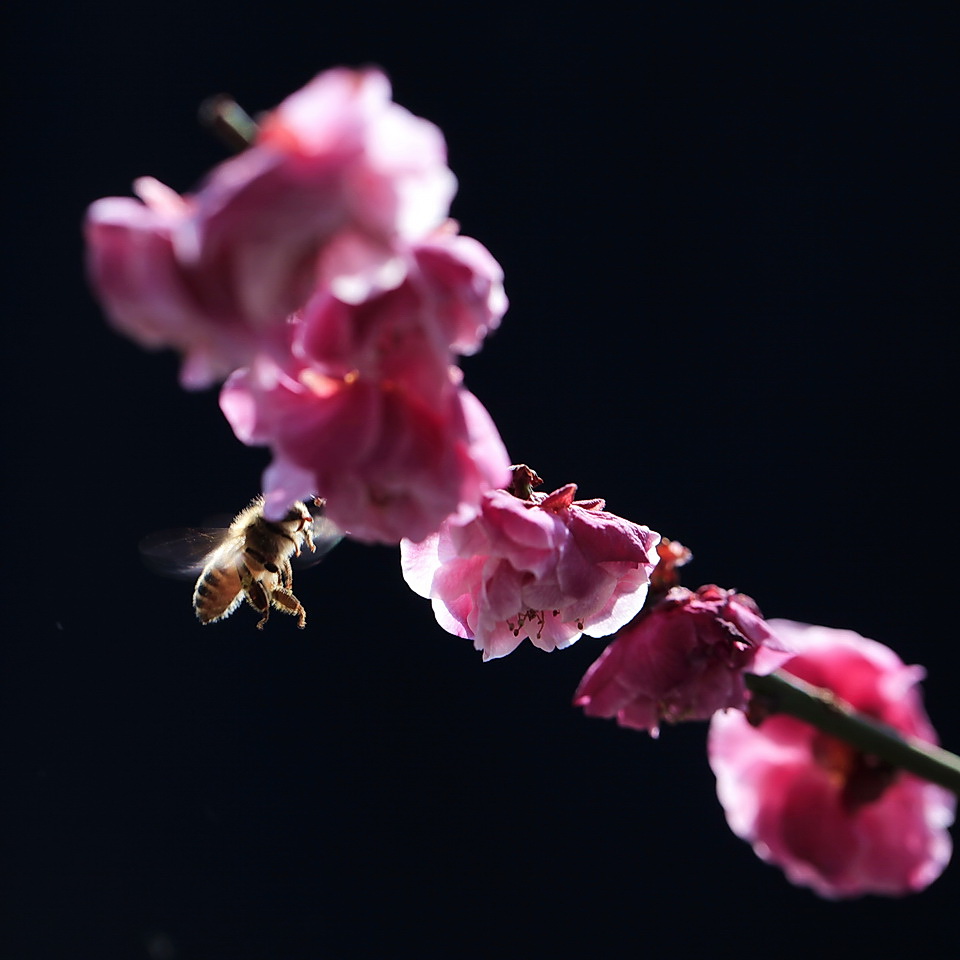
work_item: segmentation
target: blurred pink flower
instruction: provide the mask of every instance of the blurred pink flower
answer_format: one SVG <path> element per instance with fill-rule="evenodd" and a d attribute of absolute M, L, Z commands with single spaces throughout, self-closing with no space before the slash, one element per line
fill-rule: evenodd
<path fill-rule="evenodd" d="M 244 443 L 270 445 L 274 458 L 264 477 L 267 516 L 281 516 L 289 503 L 318 491 L 326 500 L 326 515 L 357 540 L 396 543 L 403 537 L 424 538 L 452 514 L 473 515 L 484 491 L 507 481 L 509 460 L 492 420 L 477 399 L 458 385 L 457 368 L 448 368 L 447 388 L 427 398 L 397 381 L 387 381 L 355 371 L 331 377 L 306 364 L 285 372 L 265 361 L 234 373 L 222 389 L 221 406 L 236 434 Z"/>
<path fill-rule="evenodd" d="M 658 735 L 660 720 L 672 722 L 708 718 L 718 709 L 743 706 L 746 699 L 743 672 L 769 673 L 788 657 L 783 646 L 764 621 L 752 598 L 709 584 L 694 592 L 679 586 L 669 589 L 666 598 L 625 628 L 586 672 L 575 694 L 574 703 L 591 716 L 616 717 L 619 724 Z"/>
<path fill-rule="evenodd" d="M 300 307 L 318 284 L 330 287 L 336 297 L 356 304 L 378 290 L 392 288 L 404 278 L 401 253 L 406 244 L 426 237 L 445 222 L 457 181 L 446 165 L 446 148 L 440 129 L 391 101 L 390 83 L 381 71 L 340 69 L 326 71 L 289 97 L 264 119 L 255 146 L 214 169 L 198 196 L 199 212 L 182 238 L 182 253 L 200 268 L 228 269 L 240 288 L 240 299 L 252 317 L 268 318 L 290 314 Z"/>
<path fill-rule="evenodd" d="M 792 883 L 808 886 L 824 897 L 835 898 L 868 894 L 900 895 L 923 889 L 939 876 L 951 856 L 951 841 L 947 829 L 952 822 L 957 800 L 949 791 L 886 765 L 790 716 L 774 714 L 753 727 L 741 712 L 717 713 L 711 724 L 708 748 L 719 796 L 732 831 L 752 844 L 758 856 L 781 867 Z M 853 632 L 776 620 L 769 625 L 800 652 L 785 665 L 784 671 L 832 692 L 857 710 L 911 736 L 934 744 L 937 737 L 924 711 L 916 684 L 924 675 L 921 667 L 904 665 L 892 650 Z"/>
<path fill-rule="evenodd" d="M 407 270 L 407 276 L 423 302 L 422 310 L 432 330 L 434 340 L 445 349 L 460 355 L 471 355 L 478 350 L 484 337 L 498 325 L 508 306 L 503 287 L 503 271 L 499 264 L 479 241 L 457 234 L 457 225 L 449 220 L 442 228 L 411 248 L 413 267 Z"/>
<path fill-rule="evenodd" d="M 217 167 L 197 193 L 185 199 L 147 177 L 136 183 L 143 205 L 129 198 L 107 198 L 92 204 L 85 221 L 90 278 L 115 326 L 146 347 L 172 346 L 186 355 L 182 379 L 187 387 L 205 386 L 250 361 L 261 350 L 272 353 L 272 332 L 303 306 L 319 284 L 328 287 L 339 299 L 356 303 L 379 291 L 396 287 L 405 276 L 407 244 L 425 239 L 443 223 L 457 183 L 445 163 L 445 145 L 438 129 L 391 102 L 389 83 L 381 72 L 338 69 L 321 74 L 265 118 L 256 145 Z"/>
<path fill-rule="evenodd" d="M 193 216 L 195 204 L 152 178 L 139 178 L 133 187 L 143 202 L 128 198 L 105 198 L 91 205 L 85 225 L 88 274 L 114 327 L 146 348 L 174 347 L 185 356 L 180 381 L 188 388 L 202 388 L 228 375 L 235 368 L 249 361 L 253 354 L 267 345 L 267 338 L 244 321 L 239 305 L 232 298 L 231 288 L 218 274 L 209 278 L 184 265 L 178 258 L 174 246 L 176 233 Z"/>
<path fill-rule="evenodd" d="M 313 492 L 325 497 L 327 515 L 356 539 L 397 543 L 401 537 L 422 540 L 452 514 L 464 521 L 475 515 L 482 493 L 509 481 L 509 460 L 491 419 L 477 400 L 460 386 L 461 372 L 451 365 L 456 348 L 475 350 L 486 331 L 495 327 L 506 307 L 499 266 L 480 244 L 446 231 L 410 248 L 403 282 L 358 304 L 348 304 L 322 289 L 287 326 L 287 360 L 281 364 L 263 357 L 249 367 L 236 371 L 223 388 L 221 406 L 239 439 L 246 443 L 271 446 L 275 458 L 263 479 L 268 513 L 282 514 L 289 503 Z"/>
<path fill-rule="evenodd" d="M 450 388 L 449 366 L 457 354 L 476 352 L 485 334 L 497 326 L 508 304 L 502 285 L 502 269 L 483 246 L 471 238 L 455 235 L 452 222 L 421 243 L 410 246 L 405 257 L 404 280 L 393 289 L 379 293 L 358 304 L 345 303 L 326 289 L 319 290 L 303 311 L 299 327 L 293 333 L 292 352 L 324 376 L 343 377 L 355 370 L 362 376 L 417 392 L 427 403 Z"/>
<path fill-rule="evenodd" d="M 548 495 L 532 493 L 526 501 L 503 489 L 485 493 L 479 517 L 466 524 L 449 522 L 421 543 L 401 542 L 402 569 L 408 585 L 418 594 L 431 599 L 438 623 L 449 632 L 472 640 L 487 660 L 508 655 L 527 637 L 538 648 L 549 651 L 569 646 L 584 633 L 594 636 L 608 635 L 630 619 L 643 604 L 650 572 L 657 562 L 656 547 L 660 535 L 603 510 L 603 500 L 573 501 L 576 485 L 570 484 Z"/>

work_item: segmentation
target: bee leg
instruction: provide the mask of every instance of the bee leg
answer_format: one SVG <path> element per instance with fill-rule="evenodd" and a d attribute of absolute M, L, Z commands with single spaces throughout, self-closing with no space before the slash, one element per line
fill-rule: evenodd
<path fill-rule="evenodd" d="M 300 602 L 289 589 L 278 587 L 273 593 L 271 597 L 271 601 L 274 606 L 281 611 L 298 617 L 298 627 L 302 629 L 306 623 L 306 611 Z"/>
<path fill-rule="evenodd" d="M 292 535 L 286 533 L 282 533 L 282 536 L 293 544 L 294 550 L 294 556 L 299 557 L 300 555 L 300 540 L 303 538 L 299 536 L 299 527 L 298 530 Z"/>
<path fill-rule="evenodd" d="M 305 545 L 310 552 L 314 552 L 315 548 L 311 531 L 313 522 L 313 517 L 308 514 L 302 516 L 296 532 L 299 536 L 294 539 L 295 547 L 295 556 L 300 556 L 300 551 L 301 545 Z"/>
<path fill-rule="evenodd" d="M 292 566 L 288 558 L 284 558 L 281 565 L 280 571 L 282 586 L 288 591 L 292 591 L 292 581 L 293 575 Z"/>
<path fill-rule="evenodd" d="M 269 617 L 270 599 L 262 584 L 258 581 L 250 578 L 249 582 L 245 584 L 245 595 L 247 600 L 253 608 L 262 614 L 262 618 L 257 625 L 258 630 L 263 628 Z"/>

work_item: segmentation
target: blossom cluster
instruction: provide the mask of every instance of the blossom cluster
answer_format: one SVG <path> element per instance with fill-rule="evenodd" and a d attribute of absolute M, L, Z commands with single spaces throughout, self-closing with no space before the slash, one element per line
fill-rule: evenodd
<path fill-rule="evenodd" d="M 732 831 L 752 844 L 759 857 L 782 867 L 792 883 L 808 886 L 824 897 L 835 898 L 868 894 L 900 895 L 922 889 L 938 877 L 950 859 L 952 844 L 947 829 L 953 821 L 957 798 L 946 789 L 899 770 L 792 716 L 755 709 L 745 685 L 746 672 L 762 677 L 776 669 L 827 690 L 854 709 L 905 736 L 936 744 L 936 735 L 926 715 L 916 686 L 924 671 L 905 665 L 890 648 L 852 632 L 777 620 L 765 621 L 752 598 L 708 584 L 693 592 L 677 585 L 618 634 L 584 676 L 573 699 L 588 715 L 615 718 L 623 726 L 658 733 L 661 721 L 710 720 L 709 759 L 717 779 L 717 792 Z"/>
<path fill-rule="evenodd" d="M 377 70 L 324 72 L 265 117 L 252 147 L 214 169 L 196 192 L 185 197 L 153 179 L 143 178 L 134 185 L 140 199 L 109 197 L 91 205 L 86 224 L 89 275 L 114 326 L 146 348 L 173 347 L 183 355 L 181 381 L 187 387 L 204 387 L 226 378 L 220 403 L 239 440 L 271 447 L 274 458 L 263 479 L 267 516 L 281 516 L 291 502 L 318 493 L 326 498 L 328 516 L 357 539 L 388 542 L 426 537 L 448 516 L 471 517 L 484 491 L 507 483 L 509 460 L 496 428 L 480 403 L 463 387 L 456 357 L 476 351 L 507 309 L 500 267 L 480 243 L 459 234 L 447 215 L 457 182 L 446 164 L 444 139 L 436 127 L 392 102 L 388 79 Z"/>
<path fill-rule="evenodd" d="M 319 495 L 330 520 L 362 541 L 400 543 L 402 574 L 413 591 L 430 600 L 440 627 L 472 642 L 486 660 L 505 657 L 526 641 L 546 652 L 566 648 L 582 637 L 618 634 L 584 675 L 573 699 L 587 713 L 657 736 L 663 723 L 710 719 L 709 756 L 729 825 L 764 858 L 783 867 L 789 879 L 828 897 L 907 893 L 932 883 L 949 860 L 953 796 L 786 715 L 764 715 L 749 695 L 748 680 L 779 670 L 821 687 L 909 738 L 937 740 L 916 691 L 921 669 L 905 666 L 890 649 L 852 633 L 765 619 L 753 598 L 712 584 L 687 590 L 676 572 L 692 557 L 685 547 L 606 510 L 603 499 L 577 500 L 575 483 L 538 494 L 539 477 L 526 465 L 511 466 L 491 416 L 463 384 L 457 358 L 476 352 L 507 310 L 502 271 L 488 251 L 447 218 L 456 186 L 439 129 L 392 102 L 389 83 L 378 70 L 324 72 L 265 117 L 250 148 L 214 169 L 196 192 L 184 197 L 150 177 L 135 182 L 138 199 L 110 197 L 92 204 L 86 222 L 89 274 L 113 325 L 141 345 L 179 351 L 183 386 L 199 389 L 222 381 L 220 406 L 240 441 L 273 451 L 263 482 L 266 517 L 282 517 L 292 502 Z"/>

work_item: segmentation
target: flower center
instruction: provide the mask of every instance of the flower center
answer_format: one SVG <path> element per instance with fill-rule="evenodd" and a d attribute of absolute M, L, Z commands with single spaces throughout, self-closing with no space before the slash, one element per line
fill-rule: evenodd
<path fill-rule="evenodd" d="M 517 614 L 515 621 L 508 618 L 506 622 L 516 638 L 528 623 L 535 622 L 539 624 L 536 635 L 536 639 L 541 639 L 546 621 L 546 611 L 529 609 Z M 585 627 L 582 619 L 577 619 L 576 624 L 581 633 Z M 560 610 L 552 610 L 551 615 L 557 619 L 560 615 Z"/>
<path fill-rule="evenodd" d="M 528 622 L 535 621 L 539 623 L 539 628 L 536 635 L 539 640 L 541 638 L 546 619 L 544 610 L 537 611 L 532 609 L 528 609 L 519 613 L 516 618 L 516 622 L 507 619 L 507 623 L 516 638 Z"/>
<path fill-rule="evenodd" d="M 898 772 L 889 763 L 871 755 L 864 754 L 851 746 L 825 734 L 817 734 L 813 743 L 813 756 L 816 763 L 828 772 L 831 780 L 839 789 L 841 804 L 848 814 L 852 814 L 860 807 L 879 799 L 896 778 Z"/>

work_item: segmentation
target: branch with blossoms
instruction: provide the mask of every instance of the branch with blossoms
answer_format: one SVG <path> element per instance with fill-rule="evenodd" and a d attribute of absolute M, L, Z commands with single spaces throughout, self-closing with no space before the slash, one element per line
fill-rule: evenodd
<path fill-rule="evenodd" d="M 439 129 L 392 102 L 388 80 L 380 71 L 338 69 L 321 74 L 256 123 L 228 99 L 210 101 L 204 115 L 241 152 L 216 167 L 195 193 L 183 196 L 149 177 L 133 185 L 139 199 L 112 197 L 94 202 L 85 219 L 89 277 L 112 325 L 147 349 L 172 348 L 182 356 L 180 383 L 191 390 L 221 382 L 220 407 L 241 442 L 269 447 L 273 458 L 262 479 L 266 522 L 281 520 L 294 502 L 322 496 L 328 518 L 359 542 L 400 544 L 402 574 L 413 591 L 430 600 L 440 627 L 473 643 L 486 659 L 505 657 L 526 640 L 546 652 L 566 648 L 582 636 L 615 637 L 582 679 L 573 700 L 585 713 L 657 736 L 663 723 L 709 720 L 708 754 L 729 826 L 792 880 L 829 898 L 920 891 L 939 876 L 951 857 L 950 827 L 960 789 L 960 759 L 940 749 L 917 692 L 923 669 L 904 665 L 891 649 L 851 632 L 764 618 L 752 598 L 711 584 L 690 591 L 679 580 L 690 551 L 643 526 L 606 511 L 603 499 L 578 499 L 575 483 L 544 493 L 534 469 L 511 462 L 489 413 L 464 385 L 457 358 L 476 352 L 507 311 L 501 268 L 487 250 L 446 216 L 456 187 Z"/>

